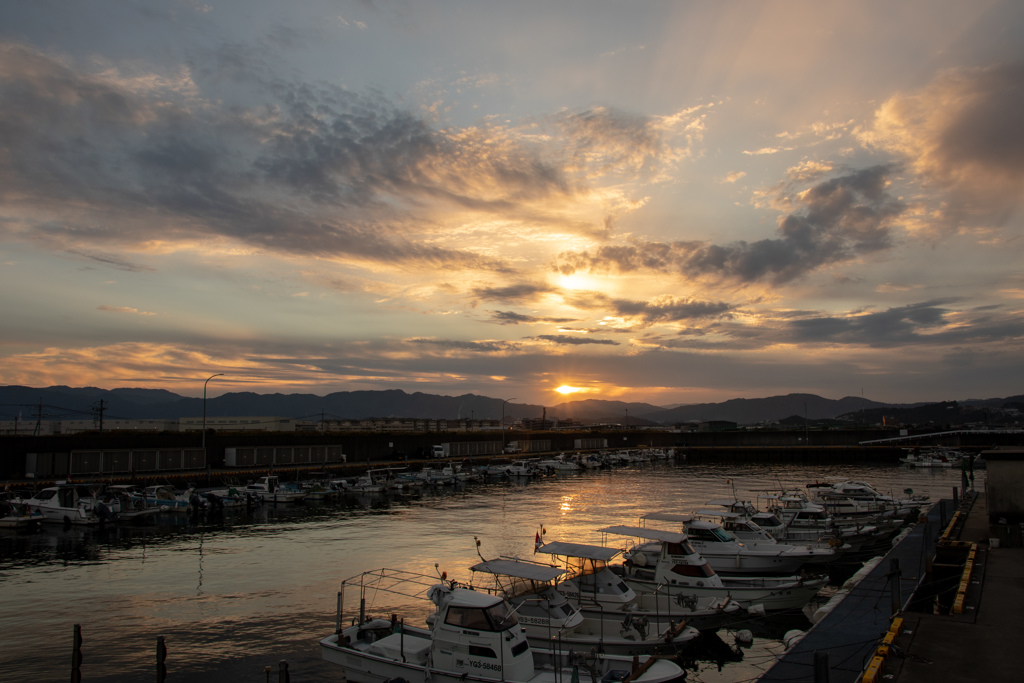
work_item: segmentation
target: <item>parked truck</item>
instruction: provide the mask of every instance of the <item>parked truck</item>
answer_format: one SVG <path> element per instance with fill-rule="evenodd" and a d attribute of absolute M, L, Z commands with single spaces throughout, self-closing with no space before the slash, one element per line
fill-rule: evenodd
<path fill-rule="evenodd" d="M 451 452 L 450 443 L 434 444 L 432 450 L 432 458 L 445 458 L 450 457 Z"/>

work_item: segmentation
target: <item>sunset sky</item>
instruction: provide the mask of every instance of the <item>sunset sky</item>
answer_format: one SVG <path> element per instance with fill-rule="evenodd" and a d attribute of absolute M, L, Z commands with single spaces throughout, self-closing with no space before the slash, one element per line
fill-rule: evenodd
<path fill-rule="evenodd" d="M 210 374 L 209 396 L 236 391 L 300 393 L 392 389 L 451 395 L 471 393 L 547 405 L 584 398 L 677 404 L 802 393 L 908 403 L 1024 394 L 1024 3 L 975 1 L 579 2 L 162 0 L 32 1 L 0 5 L 0 384 L 159 388 L 197 397 Z"/>

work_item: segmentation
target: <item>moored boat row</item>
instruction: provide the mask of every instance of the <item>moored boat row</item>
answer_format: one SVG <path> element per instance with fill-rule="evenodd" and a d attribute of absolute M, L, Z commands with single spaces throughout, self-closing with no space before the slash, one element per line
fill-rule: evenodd
<path fill-rule="evenodd" d="M 596 530 L 605 535 L 635 540 L 618 546 L 546 541 L 538 531 L 535 552 L 551 560 L 537 562 L 512 557 L 484 558 L 470 569 L 475 579 L 464 582 L 381 569 L 344 581 L 339 596 L 336 633 L 320 641 L 323 657 L 342 666 L 349 680 L 376 683 L 399 676 L 413 683 L 440 680 L 547 681 L 563 665 L 573 672 L 564 674 L 578 680 L 582 667 L 601 680 L 662 681 L 681 677 L 683 672 L 664 667 L 654 675 L 656 658 L 680 654 L 702 630 L 713 631 L 738 618 L 804 607 L 829 580 L 823 571 L 849 547 L 838 534 L 806 543 L 781 543 L 752 520 L 759 514 L 769 513 L 735 501 L 711 501 L 725 508 L 723 519 L 757 536 L 743 541 L 720 524 L 695 514 L 660 512 L 644 514 L 638 526 L 613 525 Z M 406 582 L 420 587 L 405 596 L 428 597 L 436 609 L 426 618 L 426 628 L 366 615 L 366 596 L 395 591 Z M 346 589 L 359 589 L 359 614 L 349 620 L 344 611 Z M 633 656 L 630 667 L 617 671 L 615 656 Z M 877 510 L 878 519 L 891 519 L 904 512 Z M 813 511 L 824 506 L 805 499 L 804 506 Z M 653 522 L 677 526 L 674 530 L 650 527 Z M 837 530 L 829 515 L 823 533 Z M 836 490 L 865 490 L 857 482 Z M 779 534 L 788 524 L 777 518 Z M 580 652 L 592 653 L 589 660 L 580 660 Z"/>

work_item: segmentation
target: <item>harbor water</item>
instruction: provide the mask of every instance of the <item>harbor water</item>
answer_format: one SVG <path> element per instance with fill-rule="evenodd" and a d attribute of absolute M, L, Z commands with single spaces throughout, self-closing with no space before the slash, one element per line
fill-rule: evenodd
<path fill-rule="evenodd" d="M 596 529 L 613 524 L 636 524 L 640 515 L 657 510 L 692 511 L 713 498 L 737 496 L 754 502 L 762 489 L 803 488 L 808 482 L 848 479 L 864 480 L 881 491 L 901 496 L 907 488 L 938 501 L 962 486 L 959 469 L 913 469 L 897 466 L 828 466 L 692 463 L 672 461 L 529 480 L 428 488 L 411 493 L 349 495 L 333 503 L 271 506 L 207 517 L 165 516 L 153 527 L 64 528 L 53 524 L 31 534 L 0 529 L 0 680 L 9 682 L 67 680 L 70 676 L 74 625 L 81 625 L 83 681 L 155 681 L 156 640 L 164 636 L 168 681 L 276 681 L 281 661 L 286 661 L 292 681 L 342 681 L 341 670 L 321 660 L 318 640 L 334 631 L 336 598 L 341 580 L 383 566 L 469 581 L 469 567 L 478 561 L 475 538 L 484 557 L 513 556 L 534 559 L 535 534 L 543 527 L 546 541 L 607 542 Z M 723 653 L 695 662 L 687 680 L 723 683 L 753 679 L 770 666 L 785 630 L 810 626 L 802 612 L 737 624 L 718 632 Z M 753 630 L 755 645 L 746 649 L 734 647 L 734 631 Z M 431 610 L 428 604 L 408 605 L 407 620 L 414 624 Z M 980 471 L 974 487 L 984 486 L 984 471 Z"/>

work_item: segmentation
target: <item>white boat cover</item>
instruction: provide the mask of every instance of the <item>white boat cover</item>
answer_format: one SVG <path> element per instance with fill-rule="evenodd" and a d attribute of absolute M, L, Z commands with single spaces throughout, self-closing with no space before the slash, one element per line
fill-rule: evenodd
<path fill-rule="evenodd" d="M 621 550 L 607 547 L 573 543 L 557 542 L 551 542 L 537 549 L 537 552 L 598 561 L 608 562 L 621 553 Z"/>
<path fill-rule="evenodd" d="M 644 527 L 624 526 L 610 526 L 597 531 L 604 533 L 608 533 L 673 543 L 681 543 L 688 539 L 686 535 L 681 533 Z"/>
<path fill-rule="evenodd" d="M 493 559 L 470 567 L 471 571 L 495 574 L 530 580 L 547 582 L 553 580 L 566 573 L 564 569 L 507 559 Z"/>

